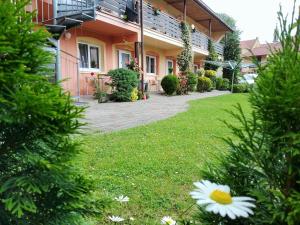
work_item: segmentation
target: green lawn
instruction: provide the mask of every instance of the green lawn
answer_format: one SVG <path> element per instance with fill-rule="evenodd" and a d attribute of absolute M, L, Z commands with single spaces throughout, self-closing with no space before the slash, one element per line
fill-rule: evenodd
<path fill-rule="evenodd" d="M 194 189 L 193 182 L 201 179 L 199 172 L 200 168 L 207 162 L 214 162 L 216 155 L 226 152 L 226 146 L 220 138 L 230 135 L 230 132 L 220 120 L 235 121 L 223 110 L 232 108 L 236 103 L 240 103 L 247 112 L 251 111 L 247 101 L 248 96 L 244 94 L 236 94 L 191 101 L 189 110 L 174 117 L 148 125 L 109 134 L 90 134 L 81 137 L 85 153 L 81 155 L 78 162 L 85 173 L 92 176 L 96 179 L 99 193 L 110 199 L 122 194 L 129 196 L 130 200 L 125 207 L 113 201 L 111 208 L 106 209 L 104 219 L 97 224 L 108 224 L 107 215 L 118 215 L 128 218 L 132 216 L 136 220 L 130 224 L 147 225 L 159 224 L 161 216 L 168 215 L 176 218 L 187 208 L 192 204 L 193 200 L 189 196 L 189 192 Z"/>

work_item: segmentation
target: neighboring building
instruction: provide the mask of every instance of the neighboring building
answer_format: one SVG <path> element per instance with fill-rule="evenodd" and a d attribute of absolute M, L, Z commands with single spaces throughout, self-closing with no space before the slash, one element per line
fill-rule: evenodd
<path fill-rule="evenodd" d="M 249 64 L 249 66 L 242 68 L 242 72 L 243 74 L 250 73 L 255 73 L 256 71 L 256 67 L 253 63 L 253 57 L 257 57 L 255 58 L 262 64 L 266 62 L 267 60 L 268 55 L 270 55 L 272 51 L 275 51 L 281 48 L 281 44 L 279 42 L 275 42 L 266 44 L 262 44 L 260 43 L 258 38 L 255 38 L 257 39 L 241 41 L 240 44 L 242 61 L 245 65 Z"/>
<path fill-rule="evenodd" d="M 103 80 L 109 70 L 117 68 L 126 68 L 127 63 L 134 58 L 140 61 L 140 51 L 141 31 L 139 17 L 140 1 L 132 0 L 35 0 L 27 7 L 28 11 L 37 10 L 35 22 L 48 28 L 50 32 L 57 35 L 59 41 L 54 42 L 57 47 L 57 78 L 66 80 L 63 85 L 73 96 L 80 95 L 88 95 L 93 93 L 94 88 L 92 75 L 102 74 Z M 149 82 L 151 88 L 158 84 L 162 77 L 171 72 L 178 73 L 176 58 L 182 49 L 181 32 L 180 24 L 184 17 L 184 2 L 186 2 L 186 21 L 195 28 L 192 35 L 194 70 L 201 67 L 205 58 L 208 54 L 208 40 L 210 39 L 214 42 L 217 53 L 223 56 L 223 46 L 219 42 L 224 36 L 226 32 L 231 32 L 231 28 L 224 23 L 217 15 L 200 0 L 149 0 L 143 2 L 144 46 L 144 69 L 145 81 Z"/>

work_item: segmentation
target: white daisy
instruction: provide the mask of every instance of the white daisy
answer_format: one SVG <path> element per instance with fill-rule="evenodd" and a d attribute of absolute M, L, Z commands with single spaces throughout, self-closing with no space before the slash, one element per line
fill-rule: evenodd
<path fill-rule="evenodd" d="M 174 220 L 169 216 L 164 216 L 161 220 L 161 224 L 166 225 L 176 225 L 176 221 Z"/>
<path fill-rule="evenodd" d="M 232 219 L 236 219 L 238 217 L 249 217 L 250 213 L 252 215 L 255 213 L 249 208 L 255 208 L 255 205 L 250 201 L 255 201 L 255 199 L 248 197 L 231 197 L 230 190 L 229 186 L 216 184 L 206 180 L 202 180 L 204 181 L 193 183 L 198 188 L 189 194 L 193 197 L 192 198 L 196 199 L 199 206 L 204 206 L 206 211 L 211 212 L 215 214 L 219 214 L 223 217 L 227 216 Z"/>
<path fill-rule="evenodd" d="M 124 218 L 117 216 L 109 216 L 108 218 L 112 221 L 117 223 L 120 222 L 124 221 Z"/>
<path fill-rule="evenodd" d="M 121 203 L 124 203 L 129 201 L 129 197 L 121 195 L 122 196 L 116 197 L 115 196 L 115 200 Z"/>

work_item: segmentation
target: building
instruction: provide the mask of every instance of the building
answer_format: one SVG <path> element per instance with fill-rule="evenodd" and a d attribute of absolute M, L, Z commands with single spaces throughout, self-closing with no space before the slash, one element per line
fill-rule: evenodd
<path fill-rule="evenodd" d="M 117 68 L 125 68 L 130 59 L 136 59 L 141 65 L 141 41 L 144 40 L 144 80 L 148 82 L 151 90 L 156 89 L 158 84 L 162 77 L 171 72 L 177 74 L 178 70 L 176 62 L 177 55 L 181 52 L 183 45 L 181 38 L 181 21 L 185 20 L 192 26 L 192 43 L 194 71 L 202 66 L 203 60 L 208 54 L 208 40 L 212 41 L 218 54 L 222 56 L 224 47 L 219 42 L 227 32 L 231 32 L 231 28 L 227 25 L 207 6 L 200 0 L 150 0 L 146 1 L 138 0 L 33 0 L 27 8 L 28 11 L 37 10 L 35 21 L 38 25 L 45 26 L 57 38 L 52 40 L 57 51 L 56 74 L 57 79 L 64 79 L 63 85 L 73 96 L 93 94 L 95 74 L 105 81 L 105 75 L 109 70 Z M 141 2 L 143 2 L 143 21 L 140 21 L 140 16 Z M 141 34 L 141 24 L 143 24 L 143 38 Z"/>
<path fill-rule="evenodd" d="M 249 73 L 255 73 L 256 71 L 256 67 L 253 63 L 253 57 L 254 57 L 262 64 L 266 62 L 268 57 L 271 53 L 273 51 L 275 51 L 281 48 L 281 46 L 280 42 L 276 42 L 265 44 L 261 44 L 258 38 L 255 38 L 257 39 L 241 41 L 240 44 L 242 61 L 244 65 L 249 65 L 245 67 L 240 71 L 244 74 Z"/>

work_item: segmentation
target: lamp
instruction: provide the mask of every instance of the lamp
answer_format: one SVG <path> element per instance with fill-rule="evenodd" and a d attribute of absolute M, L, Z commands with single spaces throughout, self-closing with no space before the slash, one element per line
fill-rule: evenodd
<path fill-rule="evenodd" d="M 70 32 L 67 31 L 67 33 L 66 31 L 64 35 L 66 40 L 70 40 L 72 36 Z"/>
<path fill-rule="evenodd" d="M 192 32 L 195 32 L 196 30 L 195 25 L 193 23 L 191 26 Z"/>

